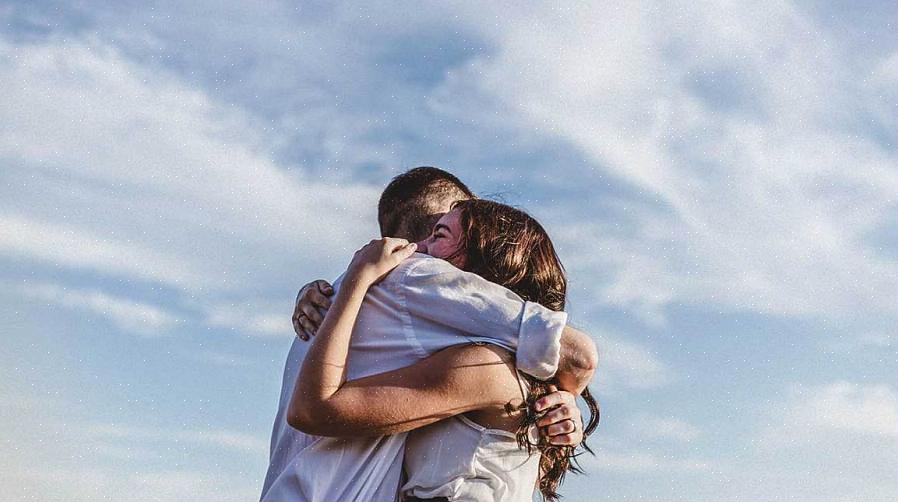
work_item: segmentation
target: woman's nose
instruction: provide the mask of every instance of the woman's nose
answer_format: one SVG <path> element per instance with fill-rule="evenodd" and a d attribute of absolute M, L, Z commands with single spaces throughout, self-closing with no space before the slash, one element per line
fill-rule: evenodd
<path fill-rule="evenodd" d="M 427 243 L 428 239 L 424 239 L 416 243 L 417 247 L 416 252 L 427 254 Z"/>

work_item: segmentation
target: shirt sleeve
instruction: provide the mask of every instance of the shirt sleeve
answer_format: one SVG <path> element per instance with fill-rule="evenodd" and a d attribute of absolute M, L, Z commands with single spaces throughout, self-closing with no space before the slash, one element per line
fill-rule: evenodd
<path fill-rule="evenodd" d="M 567 319 L 567 313 L 550 310 L 537 303 L 525 301 L 508 289 L 486 280 L 475 274 L 463 271 L 442 260 L 429 257 L 421 257 L 393 282 L 410 316 L 429 320 L 467 333 L 482 341 L 494 343 L 516 352 L 516 364 L 518 369 L 539 379 L 547 379 L 554 375 L 558 366 L 561 334 Z"/>

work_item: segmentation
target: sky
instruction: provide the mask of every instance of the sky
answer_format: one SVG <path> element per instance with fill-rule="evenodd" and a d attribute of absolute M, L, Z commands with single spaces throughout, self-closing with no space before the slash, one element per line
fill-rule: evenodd
<path fill-rule="evenodd" d="M 560 491 L 570 501 L 893 501 L 897 498 L 896 327 L 898 107 L 898 9 L 890 2 L 843 1 L 503 3 L 497 2 L 0 2 L 0 480 L 5 500 L 245 501 L 259 498 L 286 353 L 294 337 L 289 319 L 297 289 L 310 280 L 338 276 L 358 247 L 377 235 L 376 200 L 390 178 L 410 167 L 435 164 L 458 175 L 477 193 L 526 209 L 545 225 L 569 273 L 569 321 L 594 337 L 601 356 L 593 387 L 604 412 L 582 475 L 569 476 Z"/>

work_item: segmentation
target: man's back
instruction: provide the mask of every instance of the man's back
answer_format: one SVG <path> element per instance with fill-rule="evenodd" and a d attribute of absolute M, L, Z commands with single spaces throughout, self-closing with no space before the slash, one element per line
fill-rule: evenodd
<path fill-rule="evenodd" d="M 298 375 L 310 343 L 295 339 L 286 362 L 278 412 L 274 426 L 271 447 L 271 460 L 261 497 L 262 501 L 375 500 L 393 500 L 398 492 L 405 434 L 371 438 L 328 438 L 306 434 L 291 427 L 286 420 L 286 413 Z M 423 356 L 404 334 L 400 312 L 401 306 L 388 279 L 370 289 L 360 310 L 350 346 L 347 368 L 347 379 L 353 379 L 397 369 L 417 362 Z M 397 271 L 414 263 L 408 260 Z M 340 280 L 336 280 L 335 289 L 339 288 Z"/>

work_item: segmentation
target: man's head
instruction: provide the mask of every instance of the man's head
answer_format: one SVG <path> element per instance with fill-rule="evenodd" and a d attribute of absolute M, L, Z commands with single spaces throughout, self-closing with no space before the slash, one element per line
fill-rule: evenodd
<path fill-rule="evenodd" d="M 424 239 L 430 232 L 437 220 L 451 209 L 451 205 L 456 201 L 474 198 L 473 194 L 468 187 L 452 174 L 434 167 L 417 167 L 403 173 L 392 179 L 382 194 L 378 206 L 378 220 L 382 236 L 401 237 L 413 242 Z"/>

